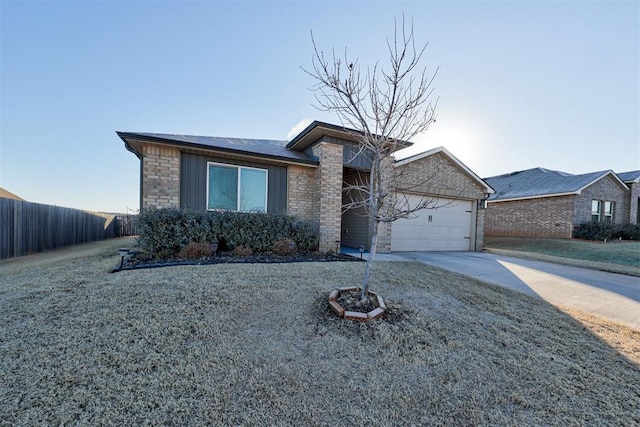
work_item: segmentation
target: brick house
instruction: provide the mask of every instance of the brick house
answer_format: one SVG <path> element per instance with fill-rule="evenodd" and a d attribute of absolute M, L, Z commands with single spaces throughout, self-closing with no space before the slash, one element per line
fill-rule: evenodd
<path fill-rule="evenodd" d="M 339 244 L 352 247 L 367 246 L 370 229 L 369 219 L 357 212 L 342 210 L 345 184 L 357 174 L 366 176 L 368 169 L 366 156 L 358 154 L 355 131 L 331 124 L 315 121 L 290 141 L 281 141 L 144 133 L 117 132 L 127 148 L 139 158 L 141 163 L 141 183 L 140 192 L 141 208 L 177 207 L 198 210 L 225 210 L 287 213 L 315 223 L 319 230 L 320 252 L 335 250 Z M 484 227 L 483 202 L 493 191 L 490 187 L 444 148 L 438 148 L 398 161 L 393 165 L 401 179 L 398 186 L 409 203 L 413 203 L 421 197 L 429 197 L 438 208 L 419 212 L 415 217 L 380 226 L 378 251 L 385 252 L 396 250 L 482 250 Z"/>
<path fill-rule="evenodd" d="M 605 221 L 617 224 L 638 223 L 639 185 L 640 171 L 617 174 L 612 171 L 605 171 L 576 175 L 539 168 L 535 168 L 492 177 L 484 179 L 495 191 L 487 200 L 485 231 L 486 236 L 571 238 L 574 226 L 593 221 Z"/>

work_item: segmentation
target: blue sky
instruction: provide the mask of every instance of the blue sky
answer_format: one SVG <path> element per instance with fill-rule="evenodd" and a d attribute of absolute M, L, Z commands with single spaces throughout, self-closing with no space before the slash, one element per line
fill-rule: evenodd
<path fill-rule="evenodd" d="M 311 65 L 310 29 L 323 50 L 347 48 L 364 65 L 386 61 L 386 38 L 393 33 L 393 16 L 413 18 L 418 42 L 430 42 L 422 63 L 430 71 L 440 66 L 434 92 L 440 98 L 436 122 L 427 133 L 416 138 L 413 153 L 443 145 L 482 178 L 538 166 L 576 174 L 611 169 L 619 172 L 640 169 L 640 9 L 638 1 L 464 1 L 378 2 L 288 1 L 284 2 L 226 1 L 0 1 L 0 186 L 30 201 L 91 210 L 121 212 L 139 207 L 139 162 L 116 135 L 116 130 L 270 139 L 284 139 L 300 121 L 316 119 L 336 123 L 336 117 L 313 108 L 312 80 L 299 68 Z"/>

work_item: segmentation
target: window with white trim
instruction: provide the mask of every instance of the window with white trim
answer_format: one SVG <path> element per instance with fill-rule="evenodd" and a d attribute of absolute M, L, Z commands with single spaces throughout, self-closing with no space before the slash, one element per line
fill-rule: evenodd
<path fill-rule="evenodd" d="M 592 207 L 591 218 L 592 222 L 599 222 L 600 220 L 601 205 L 601 201 L 597 200 L 592 200 Z"/>
<path fill-rule="evenodd" d="M 263 169 L 208 162 L 207 179 L 207 210 L 226 210 L 248 212 L 267 212 L 267 189 L 268 171 Z"/>
<path fill-rule="evenodd" d="M 605 201 L 604 204 L 604 221 L 607 222 L 613 222 L 614 214 L 614 209 L 615 203 L 610 201 Z"/>

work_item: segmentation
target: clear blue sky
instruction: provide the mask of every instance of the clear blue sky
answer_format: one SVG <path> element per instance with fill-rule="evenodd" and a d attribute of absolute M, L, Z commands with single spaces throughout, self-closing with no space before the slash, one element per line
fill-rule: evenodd
<path fill-rule="evenodd" d="M 436 125 L 415 140 L 418 151 L 443 145 L 482 178 L 537 166 L 574 173 L 613 169 L 618 172 L 640 169 L 640 50 L 639 1 L 475 1 L 369 2 L 293 1 L 283 2 L 223 1 L 132 1 L 0 1 L 1 84 L 0 91 L 0 186 L 30 201 L 93 210 L 122 212 L 139 207 L 139 162 L 116 135 L 115 130 L 271 139 L 284 139 L 300 121 L 314 119 L 337 123 L 336 118 L 313 108 L 312 80 L 298 68 L 310 65 L 312 48 L 308 31 L 312 30 L 321 49 L 348 48 L 364 65 L 387 59 L 385 39 L 393 32 L 393 16 L 413 17 L 417 41 L 430 43 L 422 64 L 431 70 L 441 66 L 434 86 L 440 100 Z"/>

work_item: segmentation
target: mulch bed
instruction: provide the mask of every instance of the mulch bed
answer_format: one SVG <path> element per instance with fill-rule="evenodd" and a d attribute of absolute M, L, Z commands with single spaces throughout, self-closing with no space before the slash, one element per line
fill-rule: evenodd
<path fill-rule="evenodd" d="M 121 269 L 119 263 L 111 272 L 116 272 L 124 270 L 129 270 L 164 267 L 186 265 L 205 265 L 239 263 L 286 263 L 309 262 L 363 262 L 363 260 L 343 254 L 321 254 L 317 252 L 310 252 L 298 253 L 287 256 L 281 256 L 270 252 L 253 254 L 248 256 L 237 256 L 230 252 L 219 252 L 215 256 L 196 259 L 171 258 L 165 259 L 158 259 L 149 254 L 135 251 L 131 251 L 125 260 Z"/>
<path fill-rule="evenodd" d="M 377 299 L 371 295 L 367 295 L 366 301 L 360 301 L 360 291 L 356 292 L 341 292 L 336 301 L 347 311 L 353 311 L 366 313 L 376 309 L 378 306 Z"/>

